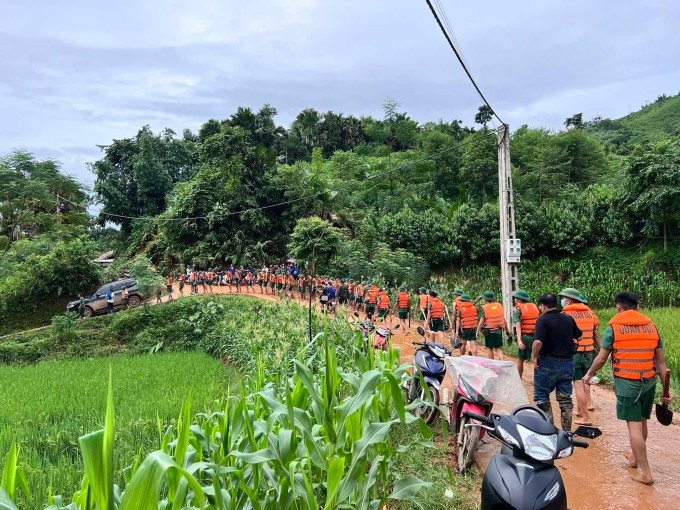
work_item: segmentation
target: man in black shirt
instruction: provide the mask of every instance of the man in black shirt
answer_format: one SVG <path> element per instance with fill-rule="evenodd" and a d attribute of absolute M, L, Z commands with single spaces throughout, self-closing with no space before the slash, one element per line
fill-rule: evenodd
<path fill-rule="evenodd" d="M 579 339 L 583 334 L 571 316 L 557 311 L 557 301 L 554 294 L 543 294 L 538 301 L 538 307 L 542 314 L 537 320 L 535 328 L 535 337 L 532 349 L 532 359 L 535 365 L 534 376 L 534 399 L 536 406 L 541 409 L 553 420 L 549 395 L 554 389 L 560 409 L 562 429 L 571 432 L 573 403 L 571 396 L 573 388 L 572 382 L 574 371 L 573 357 L 576 345 L 574 339 Z"/>

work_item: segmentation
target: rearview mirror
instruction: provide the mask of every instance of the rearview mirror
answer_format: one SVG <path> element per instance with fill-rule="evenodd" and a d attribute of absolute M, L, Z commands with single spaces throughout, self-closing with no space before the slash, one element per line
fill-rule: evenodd
<path fill-rule="evenodd" d="M 354 312 L 354 314 L 352 314 L 356 317 L 359 317 L 360 316 L 358 312 Z"/>
<path fill-rule="evenodd" d="M 577 428 L 573 433 L 574 435 L 591 439 L 594 439 L 602 435 L 602 433 L 600 429 L 596 427 L 582 425 Z"/>
<path fill-rule="evenodd" d="M 101 297 L 100 296 L 100 294 L 98 293 L 94 296 L 97 298 Z"/>
<path fill-rule="evenodd" d="M 420 326 L 418 326 L 417 329 L 418 334 L 422 336 L 425 336 L 425 330 Z"/>
<path fill-rule="evenodd" d="M 395 330 L 398 329 L 399 329 L 400 325 L 397 324 L 394 328 Z"/>

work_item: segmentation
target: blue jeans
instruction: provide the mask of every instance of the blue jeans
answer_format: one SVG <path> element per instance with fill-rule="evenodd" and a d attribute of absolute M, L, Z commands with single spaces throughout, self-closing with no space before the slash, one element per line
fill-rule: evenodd
<path fill-rule="evenodd" d="M 574 364 L 572 359 L 551 359 L 539 358 L 538 365 L 534 371 L 534 400 L 537 404 L 549 401 L 549 395 L 553 390 L 566 396 L 570 397 L 572 393 L 572 383 L 574 372 Z"/>

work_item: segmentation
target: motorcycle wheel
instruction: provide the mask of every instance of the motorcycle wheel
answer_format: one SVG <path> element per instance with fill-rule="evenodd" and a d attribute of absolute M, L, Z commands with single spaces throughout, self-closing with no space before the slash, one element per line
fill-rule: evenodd
<path fill-rule="evenodd" d="M 460 425 L 460 429 L 458 437 L 458 443 L 459 447 L 458 456 L 458 467 L 460 472 L 463 473 L 470 467 L 473 461 L 473 455 L 477 447 L 479 439 L 479 427 L 466 427 L 466 425 L 472 421 L 468 417 L 463 417 Z"/>
<path fill-rule="evenodd" d="M 414 415 L 423 419 L 426 424 L 431 424 L 437 415 L 439 402 L 439 391 L 429 384 L 426 384 L 424 388 L 421 388 L 419 381 L 413 380 L 410 393 L 416 396 L 410 401 L 413 401 L 417 398 L 427 401 L 431 400 L 435 405 L 434 407 L 424 403 L 413 410 Z"/>

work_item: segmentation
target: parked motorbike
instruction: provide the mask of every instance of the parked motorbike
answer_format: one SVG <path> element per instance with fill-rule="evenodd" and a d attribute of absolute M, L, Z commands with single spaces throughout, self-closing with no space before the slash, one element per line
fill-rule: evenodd
<path fill-rule="evenodd" d="M 487 430 L 489 434 L 503 444 L 501 452 L 493 457 L 486 470 L 482 485 L 481 502 L 481 510 L 502 509 L 567 510 L 567 497 L 563 481 L 559 471 L 554 464 L 555 460 L 571 456 L 575 447 L 587 448 L 589 443 L 574 439 L 578 436 L 593 439 L 601 435 L 601 431 L 594 427 L 579 426 L 574 432 L 568 432 L 557 429 L 542 410 L 530 405 L 526 405 L 515 408 L 510 415 L 492 414 L 488 416 L 467 411 L 462 415 L 473 422 L 464 424 L 466 428 L 481 428 Z"/>
<path fill-rule="evenodd" d="M 411 342 L 416 348 L 414 355 L 414 367 L 413 378 L 407 378 L 404 386 L 409 404 L 419 398 L 425 402 L 413 410 L 414 415 L 421 417 L 427 424 L 432 423 L 437 414 L 440 399 L 439 394 L 442 382 L 446 374 L 446 369 L 444 361 L 445 357 L 452 354 L 440 343 L 423 341 L 425 342 Z M 424 338 L 426 333 L 422 327 L 418 327 L 417 331 Z M 431 401 L 435 406 L 428 405 L 427 401 Z M 421 379 L 425 384 L 421 384 Z"/>
<path fill-rule="evenodd" d="M 363 338 L 368 342 L 373 334 L 375 333 L 373 343 L 374 348 L 378 348 L 386 351 L 393 330 L 383 325 L 376 325 L 373 321 L 368 319 L 364 321 L 356 321 L 361 329 Z M 358 318 L 360 313 L 354 312 L 354 316 Z M 400 325 L 396 325 L 393 329 L 398 329 Z"/>
<path fill-rule="evenodd" d="M 493 389 L 488 386 L 496 384 L 496 379 L 489 379 L 482 381 L 460 373 L 454 383 L 453 399 L 449 424 L 451 433 L 457 438 L 458 450 L 458 468 L 461 473 L 468 469 L 473 461 L 473 455 L 480 439 L 482 439 L 486 431 L 483 427 L 472 427 L 466 426 L 473 421 L 464 414 L 470 412 L 487 417 L 491 414 L 492 404 L 485 396 L 493 393 Z M 472 358 L 468 360 L 474 360 L 475 363 L 485 367 L 489 365 L 488 361 L 482 358 Z"/>
<path fill-rule="evenodd" d="M 374 348 L 378 348 L 383 350 L 387 349 L 392 333 L 392 329 L 382 325 L 375 328 Z M 394 327 L 395 330 L 399 328 L 399 324 Z"/>

